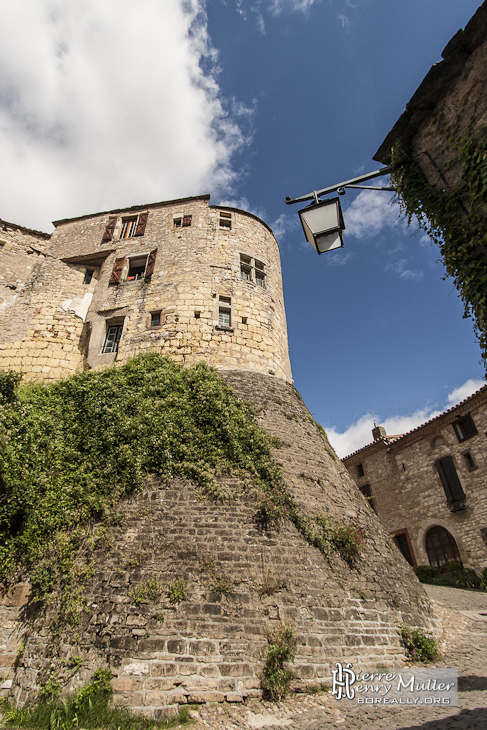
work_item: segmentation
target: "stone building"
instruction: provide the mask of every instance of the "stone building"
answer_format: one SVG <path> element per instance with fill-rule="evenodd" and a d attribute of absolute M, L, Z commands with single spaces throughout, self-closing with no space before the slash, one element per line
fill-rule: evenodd
<path fill-rule="evenodd" d="M 146 479 L 145 488 L 123 504 L 124 520 L 112 528 L 111 539 L 88 555 L 93 568 L 79 597 L 83 606 L 77 625 L 59 624 L 55 595 L 43 605 L 29 604 L 29 584 L 18 584 L 0 598 L 0 694 L 12 696 L 17 703 L 30 701 L 52 676 L 69 692 L 89 681 L 96 667 L 109 667 L 113 674 L 114 700 L 154 717 L 173 713 L 179 704 L 212 701 L 240 702 L 261 694 L 261 675 L 269 637 L 284 621 L 292 625 L 298 641 L 292 669 L 301 688 L 329 680 L 336 661 L 343 660 L 362 667 L 401 666 L 405 659 L 399 633 L 403 624 L 440 632 L 439 622 L 419 582 L 393 545 L 297 393 L 291 379 L 278 245 L 269 227 L 249 212 L 209 204 L 207 195 L 56 221 L 52 237 L 5 222 L 1 225 L 0 367 L 23 371 L 26 380 L 54 381 L 89 368 L 102 368 L 152 349 L 184 365 L 204 361 L 217 367 L 238 398 L 251 404 L 260 425 L 274 437 L 274 458 L 281 467 L 287 491 L 294 501 L 302 522 L 285 519 L 278 525 L 259 522 L 254 495 L 247 493 L 241 474 L 221 474 L 221 490 L 230 496 L 222 503 L 200 494 L 190 480 L 163 481 L 155 474 Z M 324 523 L 359 530 L 364 544 L 355 564 L 336 553 L 328 555 L 312 538 Z M 169 585 L 182 578 L 188 587 L 187 599 L 174 605 L 166 598 Z M 152 601 L 137 601 L 134 597 L 149 580 L 164 588 Z"/>
<path fill-rule="evenodd" d="M 203 360 L 220 369 L 235 368 L 273 374 L 290 382 L 291 378 L 278 244 L 268 226 L 249 212 L 209 205 L 209 195 L 195 197 L 56 221 L 52 237 L 2 221 L 0 298 L 0 367 L 22 370 L 26 379 L 54 379 L 78 372 L 84 367 L 99 368 L 151 349 L 187 365 Z"/>
<path fill-rule="evenodd" d="M 469 138 L 475 141 L 485 140 L 487 120 L 487 96 L 485 92 L 485 77 L 487 69 L 487 4 L 485 0 L 464 29 L 459 30 L 442 51 L 442 60 L 432 67 L 406 106 L 405 110 L 385 139 L 373 158 L 385 164 L 392 164 L 391 150 L 397 142 L 401 142 L 410 160 L 417 162 L 430 186 L 439 192 L 455 188 L 462 174 L 462 162 L 458 155 L 459 143 Z M 465 215 L 465 209 L 460 208 L 461 214 Z"/>
<path fill-rule="evenodd" d="M 457 559 L 480 573 L 487 565 L 487 385 L 466 400 L 411 432 L 398 436 L 388 436 L 384 428 L 376 426 L 373 430 L 373 442 L 343 459 L 344 464 L 357 485 L 404 556 L 413 565 L 427 565 L 440 566 L 450 560 Z"/>

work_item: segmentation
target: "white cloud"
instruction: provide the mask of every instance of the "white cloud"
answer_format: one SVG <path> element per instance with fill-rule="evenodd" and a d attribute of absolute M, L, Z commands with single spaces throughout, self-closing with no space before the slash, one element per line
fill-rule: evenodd
<path fill-rule="evenodd" d="M 50 220 L 115 207 L 231 189 L 233 179 L 232 154 L 245 144 L 249 113 L 235 102 L 224 105 L 217 82 L 216 53 L 209 42 L 204 0 L 140 0 L 137 4 L 128 0 L 71 0 L 20 0 L 1 4 L 0 15 L 3 37 L 0 47 L 0 146 L 2 150 L 2 218 L 28 226 L 50 230 Z"/>
<path fill-rule="evenodd" d="M 408 260 L 404 258 L 393 260 L 386 264 L 386 270 L 391 270 L 398 274 L 402 278 L 413 280 L 419 280 L 424 276 L 424 272 L 418 270 L 407 268 Z"/>
<path fill-rule="evenodd" d="M 475 379 L 469 379 L 462 385 L 452 391 L 447 397 L 448 407 L 452 407 L 467 398 L 486 384 L 485 380 Z"/>
<path fill-rule="evenodd" d="M 385 419 L 374 413 L 368 413 L 360 417 L 341 434 L 335 427 L 326 427 L 326 431 L 331 444 L 340 459 L 372 442 L 372 429 L 375 423 L 385 428 L 388 436 L 404 434 L 434 418 L 471 395 L 486 384 L 484 380 L 470 379 L 447 395 L 447 402 L 440 410 L 427 407 L 405 416 L 390 416 Z"/>
<path fill-rule="evenodd" d="M 270 224 L 275 236 L 278 241 L 286 236 L 289 232 L 294 230 L 299 227 L 299 217 L 295 214 L 282 213 L 274 222 Z"/>
<path fill-rule="evenodd" d="M 392 229 L 400 223 L 399 218 L 400 213 L 397 204 L 392 203 L 392 194 L 381 191 L 365 190 L 360 192 L 350 205 L 344 211 L 347 234 L 359 238 L 369 238 L 373 236 L 377 236 L 387 229 Z"/>

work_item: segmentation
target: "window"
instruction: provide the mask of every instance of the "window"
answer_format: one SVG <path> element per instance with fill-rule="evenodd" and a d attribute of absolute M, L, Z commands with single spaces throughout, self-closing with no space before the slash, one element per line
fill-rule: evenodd
<path fill-rule="evenodd" d="M 465 508 L 464 501 L 466 497 L 459 479 L 453 460 L 452 456 L 446 456 L 436 461 L 435 465 L 439 475 L 451 511 L 455 511 Z"/>
<path fill-rule="evenodd" d="M 150 327 L 157 327 L 161 325 L 161 311 L 156 311 L 158 312 L 151 312 L 150 315 Z"/>
<path fill-rule="evenodd" d="M 396 531 L 392 537 L 394 542 L 404 557 L 410 565 L 414 565 L 414 561 L 412 555 L 412 550 L 407 529 Z"/>
<path fill-rule="evenodd" d="M 220 211 L 219 216 L 219 224 L 220 228 L 231 229 L 232 227 L 232 219 L 231 221 L 232 216 L 230 212 L 222 211 Z"/>
<path fill-rule="evenodd" d="M 255 282 L 259 287 L 265 288 L 265 280 L 264 265 L 262 262 L 255 260 Z"/>
<path fill-rule="evenodd" d="M 242 280 L 253 282 L 262 288 L 265 288 L 265 280 L 266 276 L 264 263 L 245 254 L 240 254 L 240 275 Z"/>
<path fill-rule="evenodd" d="M 144 257 L 130 258 L 129 261 L 129 266 L 127 276 L 127 281 L 135 281 L 140 280 L 144 278 L 146 269 L 148 256 L 142 256 Z"/>
<path fill-rule="evenodd" d="M 456 542 L 452 535 L 445 529 L 439 526 L 434 526 L 428 532 L 426 538 L 426 549 L 430 566 L 439 567 L 452 560 L 456 560 L 461 561 L 461 559 Z"/>
<path fill-rule="evenodd" d="M 173 219 L 173 228 L 187 227 L 192 225 L 192 215 L 183 215 L 185 216 L 181 216 L 175 217 Z"/>
<path fill-rule="evenodd" d="M 456 434 L 457 438 L 460 443 L 474 436 L 478 433 L 477 429 L 470 414 L 467 414 L 466 416 L 459 418 L 454 422 L 452 424 L 454 430 Z"/>
<path fill-rule="evenodd" d="M 246 255 L 240 254 L 240 267 L 241 279 L 248 281 L 252 281 L 252 259 Z"/>
<path fill-rule="evenodd" d="M 463 456 L 468 470 L 471 471 L 477 469 L 477 465 L 470 451 L 463 453 Z"/>
<path fill-rule="evenodd" d="M 103 354 L 112 353 L 118 352 L 119 344 L 122 333 L 123 328 L 123 324 L 117 324 L 113 325 L 107 325 L 107 331 L 105 341 L 102 351 Z"/>
<path fill-rule="evenodd" d="M 119 284 L 125 281 L 131 282 L 141 280 L 149 281 L 154 271 L 157 249 L 154 249 L 148 254 L 141 255 L 127 258 L 123 257 L 116 258 L 114 264 L 111 276 L 109 281 L 109 285 Z"/>
<path fill-rule="evenodd" d="M 356 465 L 357 473 L 358 477 L 363 477 L 364 475 L 364 468 L 362 463 L 360 463 Z"/>
<path fill-rule="evenodd" d="M 111 216 L 108 223 L 102 238 L 102 243 L 116 239 L 125 239 L 144 235 L 148 217 L 148 213 L 142 213 L 137 215 L 118 217 L 120 216 Z"/>
<path fill-rule="evenodd" d="M 87 269 L 85 273 L 83 284 L 89 285 L 91 282 L 93 277 L 94 271 L 93 269 Z"/>
<path fill-rule="evenodd" d="M 359 487 L 360 492 L 361 492 L 366 499 L 369 505 L 374 512 L 376 512 L 376 508 L 374 502 L 373 496 L 371 490 L 370 484 L 366 484 Z"/>
<path fill-rule="evenodd" d="M 231 326 L 231 297 L 220 296 L 219 299 L 218 324 L 219 327 L 230 328 Z"/>

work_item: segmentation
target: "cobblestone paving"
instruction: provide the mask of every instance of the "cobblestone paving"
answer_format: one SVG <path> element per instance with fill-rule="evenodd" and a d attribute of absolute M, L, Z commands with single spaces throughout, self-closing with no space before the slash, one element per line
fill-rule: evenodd
<path fill-rule="evenodd" d="M 242 705 L 206 706 L 193 713 L 197 721 L 194 730 L 256 730 L 261 728 L 295 730 L 326 730 L 330 728 L 356 730 L 487 730 L 487 595 L 443 587 L 426 586 L 429 596 L 437 603 L 444 624 L 443 658 L 433 666 L 458 668 L 459 682 L 458 707 L 440 708 L 358 706 L 337 701 L 328 694 L 316 695 L 298 695 L 291 699 L 275 704 L 251 700 Z"/>

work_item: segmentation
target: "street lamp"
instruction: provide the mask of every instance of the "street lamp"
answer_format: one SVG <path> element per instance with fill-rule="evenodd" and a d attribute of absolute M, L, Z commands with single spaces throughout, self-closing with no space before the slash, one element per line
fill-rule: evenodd
<path fill-rule="evenodd" d="M 299 211 L 298 211 L 303 228 L 307 239 L 319 254 L 338 248 L 343 247 L 343 239 L 342 232 L 345 227 L 340 202 L 338 197 L 330 199 L 313 204 Z"/>
<path fill-rule="evenodd" d="M 306 238 L 319 254 L 343 247 L 343 232 L 345 225 L 340 203 L 338 197 L 322 200 L 318 200 L 322 196 L 336 191 L 340 195 L 345 194 L 346 188 L 351 188 L 394 191 L 393 187 L 374 187 L 357 184 L 392 172 L 393 166 L 388 166 L 379 170 L 323 189 L 294 199 L 289 196 L 285 199 L 286 205 L 309 200 L 315 201 L 303 209 L 298 211 Z"/>

